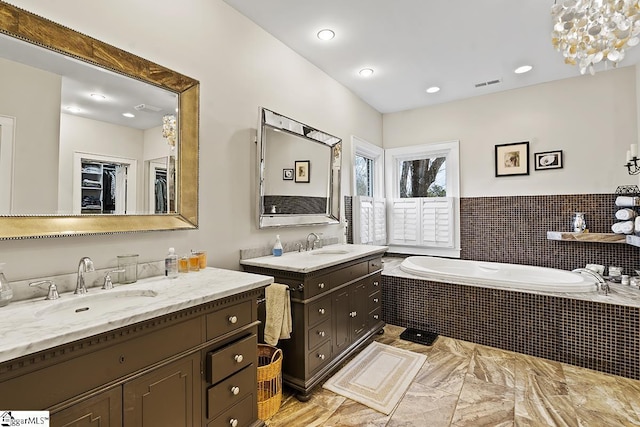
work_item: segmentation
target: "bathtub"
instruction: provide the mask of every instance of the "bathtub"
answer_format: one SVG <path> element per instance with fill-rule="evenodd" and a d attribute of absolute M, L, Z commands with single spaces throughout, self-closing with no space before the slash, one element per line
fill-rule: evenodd
<path fill-rule="evenodd" d="M 451 259 L 422 256 L 413 256 L 404 259 L 400 266 L 402 271 L 425 278 L 432 281 L 524 291 L 533 291 L 573 293 L 597 292 L 597 282 L 595 278 L 585 274 L 581 274 L 568 271 L 549 268 L 512 264 Z"/>

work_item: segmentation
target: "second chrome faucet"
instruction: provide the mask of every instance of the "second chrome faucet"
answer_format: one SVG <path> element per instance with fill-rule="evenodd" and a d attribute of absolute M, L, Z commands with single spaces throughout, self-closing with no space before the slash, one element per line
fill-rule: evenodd
<path fill-rule="evenodd" d="M 75 288 L 74 294 L 86 294 L 87 292 L 84 275 L 87 272 L 91 272 L 95 271 L 94 265 L 92 260 L 88 257 L 82 257 L 79 262 L 78 266 L 77 279 L 76 290 Z"/>

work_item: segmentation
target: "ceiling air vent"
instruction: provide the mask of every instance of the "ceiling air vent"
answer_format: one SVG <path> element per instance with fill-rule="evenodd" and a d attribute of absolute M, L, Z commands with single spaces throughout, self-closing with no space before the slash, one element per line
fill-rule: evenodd
<path fill-rule="evenodd" d="M 475 84 L 475 87 L 478 88 L 482 87 L 496 84 L 501 83 L 501 79 L 496 79 L 492 80 L 481 82 Z"/>
<path fill-rule="evenodd" d="M 161 111 L 161 108 L 152 105 L 146 104 L 139 104 L 134 107 L 135 110 L 140 111 L 153 112 L 157 112 Z"/>

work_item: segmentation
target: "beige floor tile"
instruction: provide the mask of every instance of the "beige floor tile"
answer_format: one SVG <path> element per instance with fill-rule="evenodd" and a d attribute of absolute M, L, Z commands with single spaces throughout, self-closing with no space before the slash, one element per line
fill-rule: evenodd
<path fill-rule="evenodd" d="M 454 394 L 450 394 L 418 383 L 413 383 L 410 387 L 394 412 L 387 426 L 388 427 L 414 426 L 445 427 L 449 426 L 458 400 L 458 396 Z"/>
<path fill-rule="evenodd" d="M 515 387 L 515 358 L 511 357 L 485 356 L 480 356 L 478 352 L 472 358 L 469 367 L 467 375 L 486 382 L 511 388 Z M 481 353 L 486 355 L 486 352 Z"/>
<path fill-rule="evenodd" d="M 461 391 L 458 402 L 453 417 L 451 425 L 458 427 L 464 426 L 483 427 L 505 427 L 514 425 L 515 413 L 515 393 L 513 388 L 492 384 L 467 376 Z"/>

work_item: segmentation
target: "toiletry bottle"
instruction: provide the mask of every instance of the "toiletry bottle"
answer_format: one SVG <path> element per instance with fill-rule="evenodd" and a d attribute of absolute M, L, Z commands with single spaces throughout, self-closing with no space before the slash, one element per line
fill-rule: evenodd
<path fill-rule="evenodd" d="M 173 247 L 171 247 L 168 254 L 165 259 L 165 275 L 170 278 L 176 278 L 178 275 L 178 258 Z"/>
<path fill-rule="evenodd" d="M 274 244 L 272 252 L 274 256 L 281 256 L 283 252 L 283 248 L 280 240 L 280 236 L 278 235 L 277 234 L 275 244 Z"/>
<path fill-rule="evenodd" d="M 13 291 L 5 277 L 3 273 L 4 263 L 0 263 L 0 307 L 6 306 L 11 300 L 13 296 Z"/>

